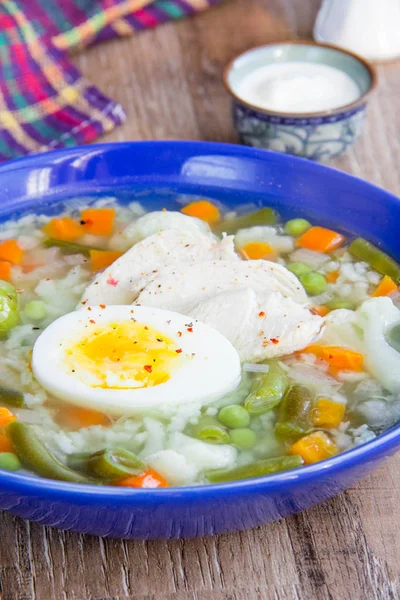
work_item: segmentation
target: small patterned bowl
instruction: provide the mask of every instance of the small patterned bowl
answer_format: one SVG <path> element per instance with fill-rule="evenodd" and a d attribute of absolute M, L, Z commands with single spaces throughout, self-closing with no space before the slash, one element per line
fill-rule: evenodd
<path fill-rule="evenodd" d="M 366 113 L 367 97 L 377 84 L 377 75 L 374 67 L 356 55 L 331 45 L 319 44 L 309 41 L 295 41 L 269 44 L 254 48 L 236 57 L 226 66 L 223 76 L 225 87 L 233 98 L 233 120 L 241 143 L 248 145 L 286 153 L 324 162 L 343 154 L 347 149 L 361 134 Z M 357 84 L 360 89 L 360 96 L 355 102 L 332 110 L 307 113 L 282 113 L 258 107 L 241 99 L 236 92 L 242 79 L 252 71 L 263 65 L 288 61 L 320 63 L 338 68 L 350 76 Z"/>

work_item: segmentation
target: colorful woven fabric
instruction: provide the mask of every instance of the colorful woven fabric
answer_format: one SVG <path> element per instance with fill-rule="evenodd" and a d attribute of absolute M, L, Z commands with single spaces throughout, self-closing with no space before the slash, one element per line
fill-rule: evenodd
<path fill-rule="evenodd" d="M 217 3 L 217 0 L 0 0 L 0 161 L 27 154 L 89 142 L 123 122 L 125 115 L 122 107 L 104 94 L 83 77 L 69 59 L 68 52 L 116 36 L 123 36 L 195 13 Z"/>

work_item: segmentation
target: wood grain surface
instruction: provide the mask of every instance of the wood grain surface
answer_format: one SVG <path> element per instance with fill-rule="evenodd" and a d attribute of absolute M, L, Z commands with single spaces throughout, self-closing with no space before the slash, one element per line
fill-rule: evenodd
<path fill-rule="evenodd" d="M 386 600 L 400 598 L 400 487 L 399 478 L 400 460 L 400 456 L 391 459 L 375 473 L 335 499 L 286 520 L 241 533 L 187 541 L 155 542 L 106 540 L 53 530 L 0 513 L 0 558 L 1 600 L 335 600 Z M 229 100 L 221 84 L 221 68 L 234 54 L 264 42 L 309 36 L 319 2 L 315 0 L 227 0 L 225 4 L 191 19 L 93 48 L 76 57 L 77 66 L 102 89 L 124 105 L 128 116 L 126 124 L 107 136 L 106 140 L 167 139 L 200 139 L 235 142 L 230 119 Z M 371 103 L 365 134 L 353 149 L 334 165 L 400 194 L 400 116 L 399 111 L 400 63 L 379 66 L 380 86 Z"/>

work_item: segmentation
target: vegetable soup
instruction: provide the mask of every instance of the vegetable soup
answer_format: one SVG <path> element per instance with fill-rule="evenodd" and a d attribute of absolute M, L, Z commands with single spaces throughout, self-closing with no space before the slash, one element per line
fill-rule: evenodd
<path fill-rule="evenodd" d="M 400 320 L 399 301 L 400 265 L 365 239 L 350 237 L 299 217 L 285 222 L 271 207 L 233 212 L 219 203 L 205 199 L 185 200 L 180 211 L 147 211 L 137 202 L 122 206 L 108 197 L 91 203 L 72 201 L 70 210 L 56 216 L 30 215 L 2 224 L 0 234 L 0 469 L 65 481 L 142 488 L 220 483 L 256 477 L 317 463 L 375 438 L 400 419 Z"/>

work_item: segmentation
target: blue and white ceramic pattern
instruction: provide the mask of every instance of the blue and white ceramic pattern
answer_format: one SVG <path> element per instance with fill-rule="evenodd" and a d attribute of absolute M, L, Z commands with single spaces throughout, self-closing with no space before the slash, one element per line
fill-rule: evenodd
<path fill-rule="evenodd" d="M 366 114 L 366 95 L 376 86 L 376 76 L 372 67 L 356 56 L 331 46 L 316 45 L 311 42 L 266 45 L 249 51 L 234 59 L 227 67 L 224 74 L 224 82 L 233 99 L 233 121 L 241 143 L 252 146 L 295 155 L 322 162 L 338 157 L 361 135 Z M 360 97 L 351 105 L 334 110 L 318 113 L 296 114 L 278 113 L 250 105 L 235 94 L 235 90 L 243 77 L 264 63 L 294 61 L 317 62 L 340 68 L 354 79 L 360 90 Z"/>

